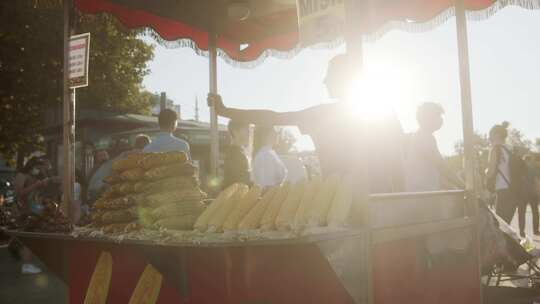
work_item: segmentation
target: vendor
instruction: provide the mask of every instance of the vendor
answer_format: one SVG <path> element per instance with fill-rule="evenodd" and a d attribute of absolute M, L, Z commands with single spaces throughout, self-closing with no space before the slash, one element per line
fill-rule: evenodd
<path fill-rule="evenodd" d="M 188 143 L 184 140 L 173 136 L 173 132 L 176 130 L 178 117 L 176 112 L 170 109 L 165 109 L 160 112 L 158 119 L 159 126 L 160 128 L 160 132 L 156 138 L 151 143 L 144 147 L 143 152 L 159 152 L 182 151 L 186 153 L 190 159 L 190 148 Z"/>
<path fill-rule="evenodd" d="M 330 97 L 336 99 L 338 103 L 323 104 L 299 111 L 280 113 L 268 110 L 245 110 L 229 108 L 224 105 L 220 96 L 209 94 L 208 103 L 215 106 L 218 115 L 238 121 L 267 125 L 294 125 L 299 127 L 303 134 L 310 135 L 316 148 L 323 175 L 352 173 L 356 174 L 357 190 L 369 187 L 370 193 L 375 193 L 400 191 L 403 187 L 402 176 L 402 155 L 401 140 L 402 132 L 400 124 L 395 115 L 390 115 L 388 120 L 369 125 L 360 119 L 361 115 L 352 115 L 350 100 L 346 101 L 350 85 L 348 80 L 352 79 L 353 74 L 348 56 L 342 54 L 335 57 L 330 61 L 325 81 Z M 369 186 L 367 179 L 369 173 Z M 357 104 L 353 108 L 359 108 Z"/>

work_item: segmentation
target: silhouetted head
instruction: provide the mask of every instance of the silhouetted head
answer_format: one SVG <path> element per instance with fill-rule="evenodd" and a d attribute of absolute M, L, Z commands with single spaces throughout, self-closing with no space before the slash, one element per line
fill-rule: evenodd
<path fill-rule="evenodd" d="M 420 129 L 432 133 L 438 130 L 442 127 L 443 123 L 443 119 L 444 109 L 438 103 L 427 102 L 422 104 L 417 108 L 416 117 Z"/>
<path fill-rule="evenodd" d="M 159 126 L 161 131 L 171 133 L 176 129 L 178 116 L 176 112 L 170 109 L 165 109 L 160 112 L 158 119 Z"/>

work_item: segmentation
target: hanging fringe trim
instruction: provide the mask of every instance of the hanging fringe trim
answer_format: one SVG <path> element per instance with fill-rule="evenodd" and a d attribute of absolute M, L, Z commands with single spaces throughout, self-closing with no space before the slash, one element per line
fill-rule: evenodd
<path fill-rule="evenodd" d="M 411 33 L 421 33 L 429 31 L 445 23 L 455 16 L 455 8 L 451 7 L 426 22 L 390 21 L 374 32 L 364 36 L 363 39 L 366 42 L 373 42 L 379 39 L 392 30 L 400 30 Z M 217 50 L 217 55 L 227 63 L 233 66 L 241 68 L 254 68 L 264 62 L 267 58 L 272 57 L 279 59 L 289 59 L 294 57 L 307 47 L 303 47 L 299 42 L 296 47 L 290 50 L 285 51 L 274 49 L 268 49 L 263 51 L 256 60 L 246 62 L 233 59 L 225 52 L 220 49 Z M 525 9 L 532 10 L 540 9 L 540 0 L 498 0 L 489 7 L 485 9 L 466 12 L 467 19 L 473 21 L 479 21 L 484 20 L 494 15 L 500 10 L 508 6 L 517 6 Z M 209 51 L 200 49 L 194 41 L 188 38 L 183 38 L 172 41 L 164 40 L 153 28 L 145 28 L 143 34 L 151 37 L 160 45 L 167 48 L 191 48 L 197 55 L 207 57 L 209 56 Z M 308 47 L 311 49 L 332 49 L 344 44 L 343 36 L 333 41 L 321 43 Z M 40 0 L 54 2 L 59 0 Z"/>

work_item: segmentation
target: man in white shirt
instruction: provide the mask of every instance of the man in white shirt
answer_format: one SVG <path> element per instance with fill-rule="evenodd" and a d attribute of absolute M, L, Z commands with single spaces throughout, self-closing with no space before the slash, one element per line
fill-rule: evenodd
<path fill-rule="evenodd" d="M 277 141 L 277 134 L 273 126 L 257 126 L 255 132 L 255 142 L 254 144 L 255 156 L 252 162 L 252 177 L 254 184 L 264 187 L 269 187 L 281 184 L 287 178 L 287 169 L 273 148 Z"/>
<path fill-rule="evenodd" d="M 172 133 L 176 130 L 178 118 L 176 112 L 169 109 L 165 109 L 160 112 L 158 120 L 161 131 L 155 139 L 143 149 L 143 152 L 159 152 L 182 151 L 186 152 L 190 159 L 190 149 L 189 144 L 185 141 L 181 139 L 175 137 Z"/>
<path fill-rule="evenodd" d="M 433 133 L 437 131 L 442 127 L 444 110 L 440 105 L 433 103 L 423 103 L 417 110 L 417 120 L 419 128 L 416 132 L 409 135 L 405 146 L 405 187 L 407 192 L 438 191 L 443 189 L 441 179 L 446 178 L 450 183 L 459 188 L 464 188 L 463 183 L 446 163 L 439 151 L 436 140 Z"/>

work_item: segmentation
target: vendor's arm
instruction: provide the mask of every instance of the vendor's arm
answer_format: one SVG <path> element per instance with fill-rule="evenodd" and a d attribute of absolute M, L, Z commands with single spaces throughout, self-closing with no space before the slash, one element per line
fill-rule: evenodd
<path fill-rule="evenodd" d="M 488 166 L 486 175 L 488 179 L 493 178 L 497 173 L 497 159 L 498 157 L 497 153 L 499 153 L 499 149 L 491 149 L 489 153 L 488 160 Z"/>
<path fill-rule="evenodd" d="M 15 191 L 17 196 L 19 197 L 23 197 L 36 190 L 37 189 L 47 185 L 48 181 L 48 179 L 44 179 L 39 181 L 37 181 L 25 187 L 24 185 L 25 183 L 25 177 L 22 175 L 18 175 L 15 180 Z"/>
<path fill-rule="evenodd" d="M 222 101 L 221 96 L 213 94 L 208 94 L 208 104 L 215 106 L 216 111 L 219 116 L 226 117 L 236 121 L 258 124 L 275 125 L 297 125 L 302 123 L 305 117 L 307 117 L 310 109 L 292 112 L 276 112 L 269 110 L 244 110 L 225 107 Z"/>

